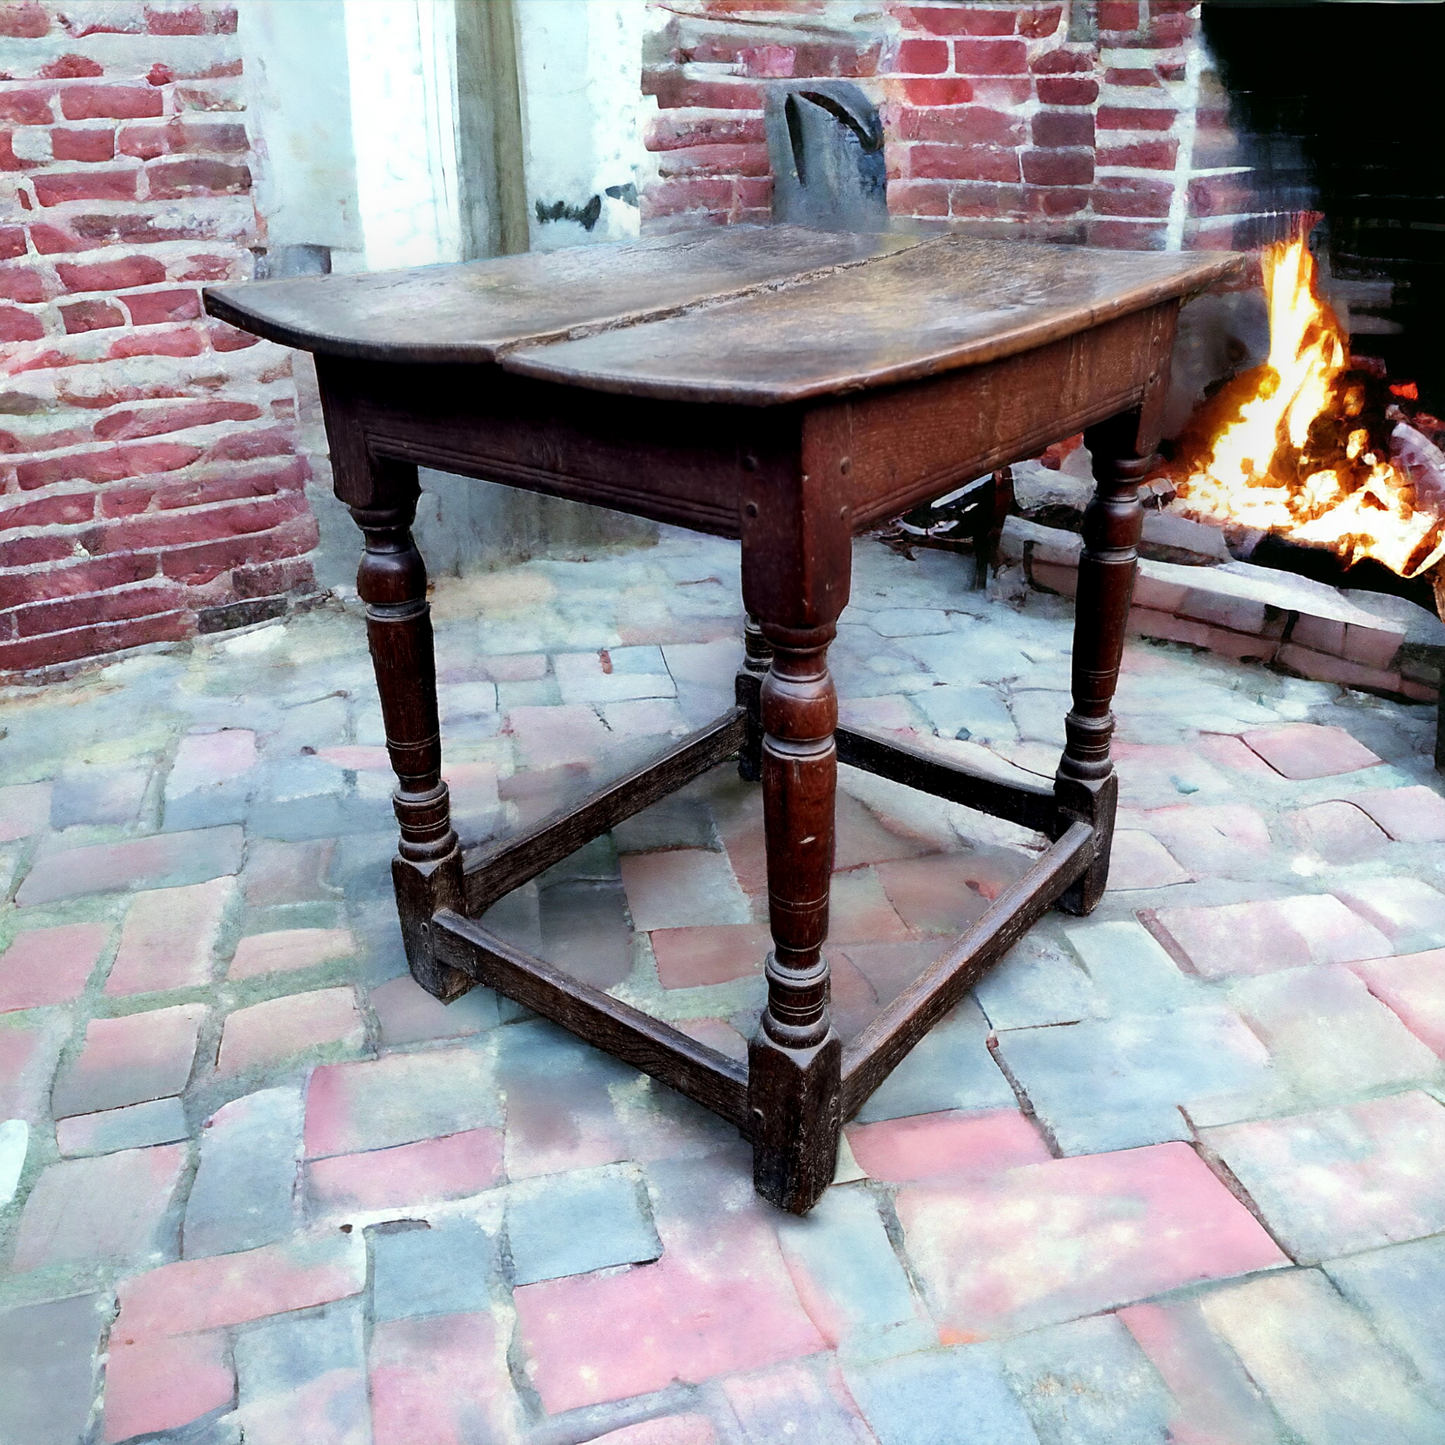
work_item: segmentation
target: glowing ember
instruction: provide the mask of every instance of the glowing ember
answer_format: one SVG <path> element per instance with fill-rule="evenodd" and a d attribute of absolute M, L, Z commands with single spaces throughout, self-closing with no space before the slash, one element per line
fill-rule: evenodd
<path fill-rule="evenodd" d="M 1385 402 L 1415 395 L 1410 383 L 1388 388 L 1367 372 L 1352 369 L 1347 337 L 1329 306 L 1318 297 L 1315 261 L 1302 237 L 1267 250 L 1262 261 L 1271 337 L 1267 361 L 1230 382 L 1198 412 L 1181 442 L 1178 459 L 1170 467 L 1180 499 L 1175 507 L 1199 518 L 1285 534 L 1297 541 L 1330 547 L 1351 563 L 1370 556 L 1407 579 L 1434 567 L 1445 555 L 1445 500 L 1432 482 L 1431 468 L 1411 465 L 1414 440 L 1435 453 L 1427 439 L 1387 418 Z"/>

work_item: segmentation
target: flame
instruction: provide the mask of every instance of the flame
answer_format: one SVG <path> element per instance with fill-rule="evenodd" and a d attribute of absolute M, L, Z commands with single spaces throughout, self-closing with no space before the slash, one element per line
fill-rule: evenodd
<path fill-rule="evenodd" d="M 1405 578 L 1418 576 L 1445 558 L 1445 520 L 1431 505 L 1417 507 L 1413 480 L 1389 459 L 1389 425 L 1366 416 L 1366 378 L 1350 369 L 1349 342 L 1335 314 L 1318 294 L 1316 265 L 1303 236 L 1269 248 L 1262 257 L 1271 346 L 1265 363 L 1235 379 L 1202 408 L 1181 441 L 1182 462 L 1172 468 L 1183 511 L 1200 518 L 1286 534 L 1296 541 L 1330 547 L 1351 563 L 1370 556 Z"/>

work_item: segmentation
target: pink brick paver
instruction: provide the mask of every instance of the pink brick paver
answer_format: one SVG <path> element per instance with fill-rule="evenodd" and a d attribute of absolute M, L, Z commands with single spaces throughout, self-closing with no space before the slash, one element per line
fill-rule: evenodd
<path fill-rule="evenodd" d="M 1407 787 L 1372 789 L 1350 794 L 1347 800 L 1365 811 L 1392 839 L 1412 843 L 1445 841 L 1445 798 L 1429 787 L 1419 785 Z"/>
<path fill-rule="evenodd" d="M 562 707 L 541 707 L 527 706 L 512 708 L 505 729 L 517 739 L 520 766 L 528 770 L 542 770 L 573 763 L 590 765 L 607 749 L 611 735 L 595 711 L 590 706 L 571 705 Z"/>
<path fill-rule="evenodd" d="M 1445 945 L 1445 895 L 1418 878 L 1394 876 L 1345 885 L 1336 889 L 1338 896 L 1354 911 L 1387 937 L 1395 950 L 1415 951 Z"/>
<path fill-rule="evenodd" d="M 1192 881 L 1192 875 L 1182 867 L 1165 846 L 1149 833 L 1135 830 L 1122 829 L 1115 832 L 1108 887 L 1114 892 L 1159 888 Z"/>
<path fill-rule="evenodd" d="M 1268 826 L 1263 816 L 1254 808 L 1241 804 L 1222 804 L 1211 806 L 1182 805 L 1153 809 L 1142 815 L 1143 826 L 1161 840 L 1183 867 L 1203 872 L 1230 872 L 1242 866 L 1248 869 L 1270 853 L 1272 845 Z"/>
<path fill-rule="evenodd" d="M 225 1021 L 217 1066 L 218 1074 L 227 1075 L 274 1063 L 319 1047 L 339 1044 L 359 1048 L 365 1041 L 365 1030 L 353 988 L 340 987 L 272 999 L 232 1013 Z"/>
<path fill-rule="evenodd" d="M 848 1128 L 847 1137 L 858 1165 L 873 1178 L 899 1183 L 958 1173 L 992 1173 L 1026 1164 L 1046 1162 L 1052 1156 L 1036 1128 L 1016 1109 L 981 1113 L 954 1111 L 914 1116 Z"/>
<path fill-rule="evenodd" d="M 16 901 L 23 906 L 39 905 L 62 899 L 184 885 L 235 874 L 241 867 L 244 836 L 241 826 L 227 826 L 162 834 L 53 852 L 42 851 L 17 893 Z"/>
<path fill-rule="evenodd" d="M 840 946 L 850 943 L 900 942 L 910 940 L 914 935 L 899 916 L 887 896 L 875 869 L 866 867 L 832 876 L 828 937 L 831 944 Z"/>
<path fill-rule="evenodd" d="M 233 1373 L 227 1358 L 227 1340 L 223 1333 L 213 1332 L 131 1345 L 112 1343 L 106 1364 L 104 1403 L 104 1441 L 117 1442 L 139 1435 L 177 1428 L 231 1402 L 236 1391 Z"/>
<path fill-rule="evenodd" d="M 62 1161 L 45 1169 L 29 1193 L 20 1221 L 12 1268 L 18 1272 L 55 1264 L 137 1263 L 162 1243 L 157 1235 L 186 1163 L 187 1147 L 181 1143 L 150 1148 L 126 1150 L 93 1158 Z"/>
<path fill-rule="evenodd" d="M 1169 1420 L 1170 1439 L 1178 1445 L 1275 1445 L 1279 1438 L 1272 1413 L 1229 1349 L 1211 1332 L 1194 1300 L 1133 1305 L 1120 1310 L 1117 1314 L 1169 1388 L 1177 1412 Z"/>
<path fill-rule="evenodd" d="M 48 782 L 34 782 L 0 788 L 0 844 L 27 837 L 47 827 L 50 812 L 52 785 Z"/>
<path fill-rule="evenodd" d="M 771 934 L 764 924 L 733 924 L 654 930 L 650 936 L 660 981 L 666 989 L 688 988 L 723 983 L 761 971 L 767 954 L 772 946 Z"/>
<path fill-rule="evenodd" d="M 82 923 L 19 932 L 0 958 L 0 1012 L 71 1002 L 81 993 L 112 933 L 110 924 Z"/>
<path fill-rule="evenodd" d="M 978 920 L 988 908 L 989 899 L 970 885 L 975 858 L 957 854 L 945 854 L 879 864 L 876 869 L 885 891 L 894 908 L 908 926 L 921 931 L 948 935 L 959 933 Z"/>
<path fill-rule="evenodd" d="M 700 1234 L 698 1244 L 670 1239 L 661 1261 L 617 1272 L 573 1276 L 520 1287 L 513 1293 L 531 1379 L 549 1413 L 655 1391 L 676 1380 L 697 1383 L 719 1374 L 751 1369 L 824 1349 L 824 1342 L 800 1304 L 774 1240 L 760 1229 L 720 1224 Z"/>
<path fill-rule="evenodd" d="M 296 971 L 353 955 L 357 950 L 356 940 L 349 929 L 302 928 L 251 935 L 241 939 L 227 973 L 229 979 L 244 979 L 282 971 Z"/>
<path fill-rule="evenodd" d="M 239 777 L 255 766 L 258 760 L 255 731 L 229 728 L 207 733 L 191 733 L 182 739 L 167 781 L 167 796 L 175 797 Z"/>
<path fill-rule="evenodd" d="M 499 1129 L 480 1129 L 365 1153 L 335 1156 L 310 1163 L 307 1170 L 307 1190 L 313 1204 L 325 1210 L 382 1209 L 405 1204 L 421 1204 L 470 1196 L 497 1185 L 502 1179 L 503 1136 Z"/>
<path fill-rule="evenodd" d="M 1362 978 L 1372 993 L 1390 1007 L 1413 1033 L 1445 1059 L 1445 948 L 1352 964 L 1352 970 Z"/>
<path fill-rule="evenodd" d="M 1290 815 L 1290 824 L 1298 841 L 1328 862 L 1346 863 L 1379 855 L 1389 847 L 1389 837 L 1365 812 L 1348 801 L 1335 800 L 1315 804 Z"/>
<path fill-rule="evenodd" d="M 0 1119 L 20 1118 L 36 1120 L 68 1030 L 68 1022 L 60 1015 L 31 1015 L 25 1018 L 0 1017 Z"/>
<path fill-rule="evenodd" d="M 1205 1130 L 1203 1136 L 1249 1192 L 1271 1230 L 1298 1262 L 1312 1262 L 1445 1231 L 1445 1106 L 1422 1092 L 1413 1091 L 1348 1107 Z"/>
<path fill-rule="evenodd" d="M 197 1047 L 199 1030 L 207 1011 L 204 1004 L 188 1004 L 110 1019 L 94 1019 L 87 1025 L 83 1050 L 57 1081 L 52 1100 L 57 1117 L 117 1107 L 182 1093 L 188 1080 Z"/>
<path fill-rule="evenodd" d="M 490 1314 L 466 1313 L 381 1322 L 374 1327 L 370 1346 L 369 1369 L 371 1393 L 373 1445 L 471 1445 L 478 1440 L 516 1440 L 518 1410 L 506 1363 L 506 1341 Z"/>
<path fill-rule="evenodd" d="M 111 997 L 205 985 L 211 981 L 212 957 L 223 918 L 236 890 L 234 878 L 224 877 L 198 884 L 137 894 L 127 913 L 117 954 L 107 979 L 104 992 Z"/>
<path fill-rule="evenodd" d="M 1253 974 L 1320 963 L 1345 963 L 1391 953 L 1391 940 L 1335 896 L 1323 893 L 1220 906 L 1161 909 L 1139 917 L 1179 961 L 1207 979 Z"/>
<path fill-rule="evenodd" d="M 945 1338 L 956 1342 L 1059 1323 L 1204 1280 L 1244 1273 L 1288 1262 L 1267 1234 L 1185 1143 L 1167 1143 L 1112 1153 L 1053 1160 L 982 1177 L 969 1176 L 903 1187 L 896 1200 L 907 1248 Z"/>
<path fill-rule="evenodd" d="M 314 1070 L 306 1099 L 305 1148 L 308 1159 L 363 1152 L 457 1133 L 494 1123 L 497 1110 L 488 1054 L 466 1046 L 422 1053 L 395 1054 L 371 1061 L 325 1066 Z"/>
<path fill-rule="evenodd" d="M 233 1325 L 279 1313 L 309 1308 L 359 1293 L 366 1286 L 366 1253 L 362 1236 L 330 1229 L 298 1236 L 284 1243 L 242 1252 L 173 1263 L 123 1280 L 118 1287 L 119 1314 L 112 1329 L 112 1344 L 153 1340 Z"/>
<path fill-rule="evenodd" d="M 1381 759 L 1342 728 L 1308 723 L 1293 723 L 1278 727 L 1251 731 L 1242 735 L 1243 742 L 1281 775 L 1292 780 L 1305 780 L 1353 772 L 1380 764 Z"/>

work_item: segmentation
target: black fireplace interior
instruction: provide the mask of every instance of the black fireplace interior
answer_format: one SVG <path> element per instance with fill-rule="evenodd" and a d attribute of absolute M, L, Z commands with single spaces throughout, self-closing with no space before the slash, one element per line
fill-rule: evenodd
<path fill-rule="evenodd" d="M 1417 381 L 1424 409 L 1445 416 L 1445 141 L 1445 5 L 1416 3 L 1236 4 L 1205 0 L 1203 30 L 1231 99 L 1231 119 L 1266 204 L 1286 213 L 1313 209 L 1324 213 L 1316 247 L 1339 294 L 1350 302 L 1354 351 L 1384 359 L 1392 379 Z"/>

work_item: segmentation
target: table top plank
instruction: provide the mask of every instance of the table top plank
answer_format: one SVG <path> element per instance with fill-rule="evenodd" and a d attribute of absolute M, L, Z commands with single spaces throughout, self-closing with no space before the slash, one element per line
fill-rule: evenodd
<path fill-rule="evenodd" d="M 591 389 L 664 399 L 766 406 L 896 384 L 1017 354 L 1172 298 L 1191 295 L 1237 270 L 1241 259 L 1228 253 L 1139 253 L 950 236 L 933 240 L 849 271 L 682 312 L 675 317 L 553 344 L 520 348 L 501 358 L 503 367 L 523 375 Z"/>
<path fill-rule="evenodd" d="M 634 324 L 667 316 L 692 305 L 858 264 L 918 244 L 919 236 L 828 233 L 797 227 L 713 227 L 630 242 L 529 253 L 483 261 L 382 272 L 301 277 L 205 288 L 207 310 L 224 321 L 282 344 L 322 354 L 387 362 L 490 363 L 517 345 L 543 343 L 600 328 Z"/>
<path fill-rule="evenodd" d="M 593 390 L 666 400 L 768 406 L 896 384 L 1017 354 L 1147 307 L 1197 292 L 1239 268 L 1240 258 L 1227 253 L 1130 252 L 941 235 L 851 235 L 785 227 L 738 226 L 668 235 L 647 240 L 396 272 L 299 278 L 206 289 L 209 312 L 269 339 L 322 354 L 393 363 L 496 363 L 520 375 Z"/>

